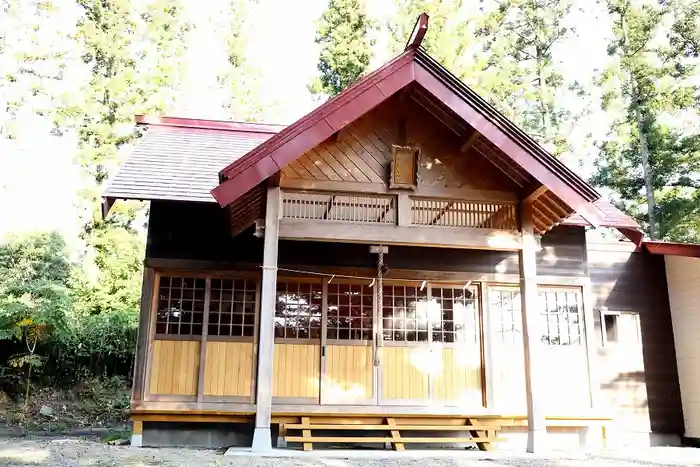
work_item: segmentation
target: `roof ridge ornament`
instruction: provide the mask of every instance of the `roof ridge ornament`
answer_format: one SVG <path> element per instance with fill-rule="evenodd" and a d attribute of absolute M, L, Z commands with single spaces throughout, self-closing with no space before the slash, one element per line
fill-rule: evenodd
<path fill-rule="evenodd" d="M 429 16 L 426 12 L 422 12 L 418 17 L 414 25 L 412 32 L 406 45 L 404 50 L 413 49 L 417 49 L 421 44 L 426 34 L 428 29 Z"/>

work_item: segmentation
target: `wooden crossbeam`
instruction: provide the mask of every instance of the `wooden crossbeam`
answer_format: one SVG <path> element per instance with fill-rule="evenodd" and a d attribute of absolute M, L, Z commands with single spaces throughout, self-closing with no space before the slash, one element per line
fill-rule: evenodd
<path fill-rule="evenodd" d="M 382 213 L 379 217 L 377 221 L 378 222 L 383 222 L 387 214 L 391 209 L 392 205 L 391 203 L 388 203 L 385 207 L 384 211 Z"/>
<path fill-rule="evenodd" d="M 390 442 L 395 443 L 395 437 L 344 437 L 288 436 L 285 439 L 289 442 L 298 442 L 308 444 L 313 442 L 328 443 L 342 443 L 346 442 L 359 443 L 366 443 L 370 442 L 375 443 Z M 500 439 L 484 437 L 454 437 L 450 438 L 436 437 L 401 437 L 399 444 L 408 443 L 439 443 L 443 444 L 452 443 L 475 443 L 478 445 L 481 443 L 489 443 L 495 441 L 500 441 Z"/>
<path fill-rule="evenodd" d="M 460 149 L 460 152 L 465 152 L 469 150 L 473 145 L 476 141 L 479 135 L 479 133 L 475 128 L 474 130 L 473 127 L 471 132 L 465 141 L 462 145 Z"/>
<path fill-rule="evenodd" d="M 393 430 L 390 430 L 391 435 L 392 439 L 392 443 L 394 450 L 399 451 L 404 451 L 405 449 L 404 445 L 402 441 L 402 438 L 399 431 L 395 429 L 396 425 L 394 418 L 386 418 L 387 425 Z"/>
<path fill-rule="evenodd" d="M 506 228 L 501 226 L 501 224 L 507 221 L 515 216 L 515 210 L 514 206 L 509 205 L 507 206 L 503 206 L 492 215 L 482 222 L 478 227 L 481 228 Z M 517 225 L 512 226 L 517 228 Z"/>
<path fill-rule="evenodd" d="M 429 225 L 435 225 L 442 217 L 445 213 L 451 209 L 454 204 L 454 200 L 446 205 L 445 205 L 436 216 L 430 223 Z"/>
<path fill-rule="evenodd" d="M 371 430 L 373 431 L 386 430 L 389 425 L 374 424 L 370 425 L 360 424 L 311 424 L 307 425 L 303 424 L 285 424 L 285 429 L 292 429 L 301 430 L 305 429 L 336 430 Z M 393 420 L 397 430 L 404 431 L 454 431 L 477 430 L 490 430 L 494 428 L 493 425 L 482 424 L 478 425 L 407 425 L 397 424 L 395 419 Z"/>
<path fill-rule="evenodd" d="M 326 220 L 333 206 L 334 202 L 336 198 L 336 195 L 332 195 L 329 200 L 327 204 L 327 206 L 323 216 L 323 219 Z"/>
<path fill-rule="evenodd" d="M 547 191 L 549 189 L 544 185 L 538 182 L 534 182 L 534 183 L 524 188 L 522 192 L 523 192 L 522 198 L 523 202 L 530 203 L 534 201 Z"/>
<path fill-rule="evenodd" d="M 492 427 L 485 430 L 478 430 L 474 424 L 471 419 L 465 419 L 465 425 L 470 428 L 469 432 L 472 437 L 475 441 L 477 445 L 478 449 L 482 451 L 489 451 L 493 450 L 493 445 L 492 447 L 491 441 L 496 441 L 495 436 L 495 429 L 500 427 Z M 488 441 L 476 441 L 478 439 L 485 439 Z"/>

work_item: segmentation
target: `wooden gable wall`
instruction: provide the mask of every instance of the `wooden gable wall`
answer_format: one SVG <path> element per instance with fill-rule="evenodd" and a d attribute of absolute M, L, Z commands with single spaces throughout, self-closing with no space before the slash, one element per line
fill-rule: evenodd
<path fill-rule="evenodd" d="M 479 153 L 469 148 L 467 142 L 413 100 L 398 97 L 382 104 L 282 169 L 282 185 L 288 180 L 311 180 L 387 185 L 393 144 L 419 147 L 421 151 L 418 163 L 418 194 L 428 190 L 433 195 L 443 189 L 448 193 L 454 190 L 469 189 L 515 192 L 517 187 L 509 177 L 505 175 Z M 401 129 L 401 120 L 405 121 L 405 130 Z M 353 191 L 349 183 L 348 190 Z"/>

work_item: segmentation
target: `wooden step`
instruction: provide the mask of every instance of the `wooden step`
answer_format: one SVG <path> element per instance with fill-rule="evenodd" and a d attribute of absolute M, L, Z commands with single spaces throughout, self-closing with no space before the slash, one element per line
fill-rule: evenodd
<path fill-rule="evenodd" d="M 288 442 L 313 443 L 375 443 L 391 442 L 410 443 L 485 443 L 489 442 L 502 441 L 501 439 L 485 437 L 487 438 L 478 437 L 472 438 L 467 437 L 449 438 L 427 437 L 401 437 L 399 441 L 391 437 L 344 437 L 286 436 L 285 439 Z"/>
<path fill-rule="evenodd" d="M 496 430 L 500 431 L 501 427 L 494 425 L 442 425 L 438 426 L 424 425 L 397 425 L 393 428 L 388 425 L 347 425 L 325 424 L 284 424 L 285 429 L 295 429 L 302 430 L 306 429 L 323 430 L 387 430 L 410 431 L 475 431 Z"/>

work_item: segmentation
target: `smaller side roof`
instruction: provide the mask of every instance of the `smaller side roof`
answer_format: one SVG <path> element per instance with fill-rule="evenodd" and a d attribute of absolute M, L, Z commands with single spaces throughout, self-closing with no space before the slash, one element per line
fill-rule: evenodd
<path fill-rule="evenodd" d="M 643 244 L 644 248 L 651 254 L 678 256 L 700 258 L 700 245 L 696 244 L 687 244 L 671 242 L 657 241 L 645 241 Z"/>
<path fill-rule="evenodd" d="M 605 227 L 636 229 L 641 230 L 640 225 L 633 219 L 617 208 L 608 201 L 601 198 L 593 203 L 600 211 L 602 215 L 600 226 Z M 561 223 L 565 225 L 588 226 L 591 225 L 582 217 L 576 213 Z"/>
<path fill-rule="evenodd" d="M 172 200 L 196 202 L 214 202 L 210 190 L 218 184 L 218 172 L 285 127 L 280 125 L 188 119 L 181 118 L 136 116 L 136 123 L 144 127 L 144 134 L 136 143 L 132 154 L 109 184 L 103 195 L 107 199 Z"/>

